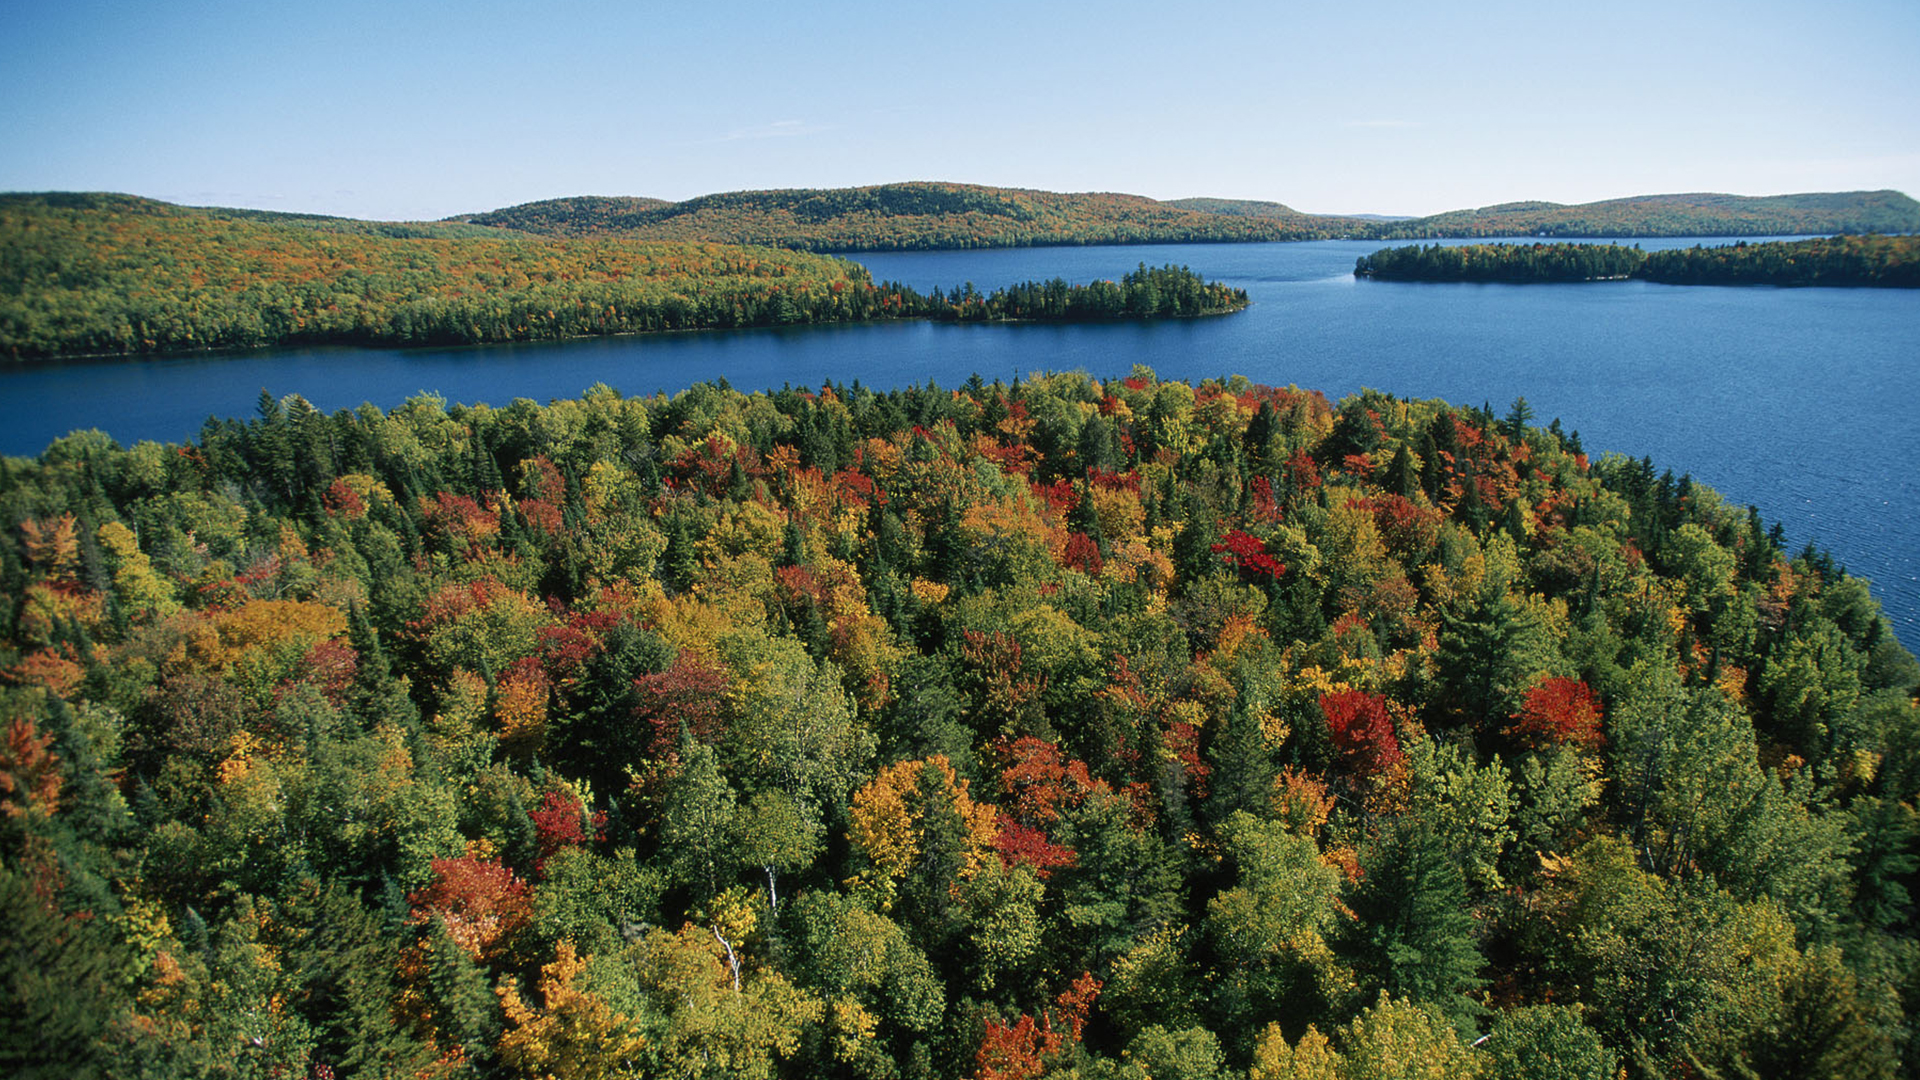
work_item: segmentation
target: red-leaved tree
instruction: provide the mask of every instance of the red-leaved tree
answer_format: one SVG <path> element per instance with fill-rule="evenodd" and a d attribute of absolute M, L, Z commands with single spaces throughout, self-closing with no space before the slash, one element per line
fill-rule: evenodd
<path fill-rule="evenodd" d="M 1327 721 L 1333 742 L 1350 768 L 1362 776 L 1375 775 L 1397 764 L 1403 757 L 1392 722 L 1387 713 L 1385 696 L 1358 690 L 1322 695 L 1319 704 Z"/>
<path fill-rule="evenodd" d="M 1598 748 L 1603 742 L 1602 711 L 1591 689 L 1583 681 L 1548 675 L 1530 689 L 1506 733 L 1532 749 L 1543 749 L 1553 745 L 1571 744 L 1590 749 Z"/>
<path fill-rule="evenodd" d="M 437 917 L 444 925 L 450 938 L 477 960 L 492 955 L 496 948 L 529 922 L 532 912 L 529 888 L 501 862 L 467 856 L 454 859 L 432 860 L 433 881 L 407 897 L 412 910 L 411 921 L 419 925 Z"/>
<path fill-rule="evenodd" d="M 1007 763 L 1000 773 L 1002 805 L 994 847 L 1005 865 L 1028 865 L 1043 879 L 1055 868 L 1073 865 L 1077 857 L 1073 849 L 1052 843 L 1047 831 L 1059 818 L 1062 807 L 1078 806 L 1094 785 L 1083 761 L 1064 762 L 1056 745 L 1028 735 L 1017 739 L 1002 738 L 995 743 L 996 756 Z"/>
<path fill-rule="evenodd" d="M 1050 1060 L 1067 1047 L 1080 1042 L 1088 1014 L 1103 985 L 1089 973 L 1084 973 L 1056 998 L 1054 1007 L 1044 1010 L 1040 1020 L 1024 1014 L 1011 1026 L 987 1020 L 984 1037 L 976 1055 L 976 1080 L 1032 1080 L 1045 1072 Z"/>
<path fill-rule="evenodd" d="M 648 754 L 658 759 L 674 751 L 678 745 L 680 725 L 684 723 L 694 741 L 711 745 L 723 734 L 723 704 L 731 685 L 730 677 L 720 667 L 689 654 L 683 654 L 665 672 L 641 676 L 633 681 L 638 702 L 635 715 L 649 729 Z"/>
<path fill-rule="evenodd" d="M 565 849 L 583 846 L 587 841 L 590 827 L 594 841 L 604 840 L 605 812 L 596 812 L 589 816 L 578 797 L 565 790 L 548 790 L 540 808 L 530 813 L 535 829 L 538 853 L 535 864 L 536 873 L 544 874 L 544 865 L 549 858 Z"/>

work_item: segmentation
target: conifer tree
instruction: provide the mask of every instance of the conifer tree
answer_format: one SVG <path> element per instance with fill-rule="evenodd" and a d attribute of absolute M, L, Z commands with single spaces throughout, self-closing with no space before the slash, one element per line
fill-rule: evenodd
<path fill-rule="evenodd" d="M 1447 856 L 1444 842 L 1424 821 L 1404 819 L 1389 826 L 1363 855 L 1363 874 L 1349 904 L 1357 917 L 1348 942 L 1367 984 L 1386 993 L 1435 1006 L 1464 1035 L 1471 1033 L 1485 1009 L 1472 995 L 1483 983 L 1479 973 L 1484 961 L 1475 939 L 1476 926 L 1462 871 Z"/>

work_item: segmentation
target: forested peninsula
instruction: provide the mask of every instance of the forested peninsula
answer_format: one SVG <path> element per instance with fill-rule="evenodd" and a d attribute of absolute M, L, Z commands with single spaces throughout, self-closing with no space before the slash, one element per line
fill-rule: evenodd
<path fill-rule="evenodd" d="M 874 283 L 864 268 L 843 259 L 776 249 L 712 243 L 545 237 L 462 224 L 395 225 L 330 218 L 184 207 L 114 195 L 0 195 L 0 355 L 14 359 L 302 344 L 429 345 L 542 340 L 636 332 L 909 318 L 1052 321 L 1215 314 L 1244 308 L 1245 293 L 1205 281 L 1185 268 L 1140 269 L 1117 283 L 1030 283 L 979 295 L 970 285 L 926 296 L 896 283 Z"/>
<path fill-rule="evenodd" d="M 546 235 L 751 243 L 818 251 L 941 249 L 1056 245 L 1380 239 L 1535 235 L 1607 237 L 1718 236 L 1920 232 L 1920 202 L 1892 191 L 1750 197 L 1710 194 L 1644 196 L 1575 206 L 1541 202 L 1508 204 L 1407 219 L 1307 214 L 1276 202 L 1203 198 L 1165 201 L 1112 193 L 1061 193 L 949 183 L 901 183 L 858 188 L 751 191 L 703 196 L 676 203 L 651 198 L 583 197 L 549 200 L 459 217 L 456 221 Z"/>
<path fill-rule="evenodd" d="M 1399 281 L 1532 283 L 1618 280 L 1632 278 L 1679 285 L 1755 285 L 1920 288 L 1920 237 L 1869 235 L 1727 245 L 1649 252 L 1617 245 L 1559 243 L 1408 246 L 1380 251 L 1357 260 L 1354 276 Z"/>
<path fill-rule="evenodd" d="M 1422 1077 L 1890 1077 L 1912 1075 L 1920 671 L 1861 582 L 1695 481 L 1623 456 L 1592 460 L 1561 422 L 1366 392 L 1343 401 L 1234 378 L 1187 386 L 1142 369 L 1107 382 L 1076 374 L 877 393 L 854 384 L 745 394 L 718 384 L 642 399 L 597 386 L 578 400 L 453 408 L 433 396 L 332 414 L 263 393 L 256 419 L 211 421 L 192 444 L 124 447 L 86 431 L 0 469 L 0 1070 L 72 1077 L 787 1077 L 1176 1080 Z"/>

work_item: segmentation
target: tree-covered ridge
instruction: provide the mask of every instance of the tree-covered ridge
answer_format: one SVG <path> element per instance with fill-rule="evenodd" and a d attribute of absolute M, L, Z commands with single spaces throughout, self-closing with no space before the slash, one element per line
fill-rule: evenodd
<path fill-rule="evenodd" d="M 678 395 L 449 408 L 433 397 L 331 415 L 263 393 L 257 420 L 212 422 L 192 446 L 118 445 L 86 432 L 0 466 L 0 995 L 6 1068 L 72 1076 L 1249 1077 L 1911 1076 L 1920 665 L 1893 637 L 1865 585 L 1694 483 L 1621 456 L 1591 462 L 1561 424 L 1368 392 L 1341 402 L 1234 379 L 1189 387 L 1142 370 L 1113 382 L 1072 375 L 882 393 L 840 386 L 749 395 L 707 384 Z"/>
<path fill-rule="evenodd" d="M 1920 202 L 1894 190 L 1799 194 L 1753 197 L 1710 193 L 1639 196 L 1571 206 L 1540 202 L 1512 203 L 1378 224 L 1356 237 L 1382 240 L 1514 236 L 1586 237 L 1739 236 L 1813 234 L 1920 232 Z"/>
<path fill-rule="evenodd" d="M 751 243 L 820 251 L 977 248 L 1076 244 L 1280 241 L 1340 238 L 1385 239 L 1534 235 L 1599 237 L 1920 232 L 1920 204 L 1898 192 L 1819 193 L 1755 197 L 1703 194 L 1641 196 L 1573 206 L 1542 202 L 1514 203 L 1405 220 L 1306 214 L 1276 202 L 1198 198 L 1161 201 L 1117 193 L 1070 194 L 946 183 L 904 183 L 861 188 L 754 191 L 703 196 L 677 203 L 641 198 L 589 197 L 549 200 L 459 218 L 463 222 L 557 236 L 623 235 L 637 238 Z"/>
<path fill-rule="evenodd" d="M 1648 253 L 1615 245 L 1564 243 L 1410 246 L 1383 250 L 1357 260 L 1354 276 L 1406 281 L 1534 283 L 1637 279 L 1680 285 L 1727 285 L 1920 287 L 1920 237 L 1869 235 L 1696 247 Z"/>
<path fill-rule="evenodd" d="M 1256 218 L 1213 214 L 1139 196 L 1107 193 L 1063 193 L 942 183 L 901 183 L 859 188 L 754 191 L 709 195 L 663 206 L 657 200 L 596 198 L 550 200 L 468 216 L 463 221 L 548 235 L 579 236 L 607 233 L 654 239 L 699 239 L 824 251 L 939 249 L 1056 245 L 1321 239 L 1351 233 L 1354 220 L 1287 213 Z"/>
<path fill-rule="evenodd" d="M 1029 285 L 981 296 L 925 297 L 900 284 L 875 285 L 863 267 L 840 259 L 783 250 L 703 243 L 540 237 L 464 224 L 394 225 L 276 214 L 208 211 L 119 196 L 17 196 L 0 198 L 0 355 L 15 358 L 312 343 L 409 345 L 520 341 L 662 330 L 791 324 L 903 317 L 1065 319 L 1200 314 L 1245 307 L 1245 295 L 1205 281 L 1184 268 L 1163 267 L 1135 284 L 1098 283 L 1065 290 Z"/>
<path fill-rule="evenodd" d="M 1168 200 L 1165 205 L 1212 214 L 1228 216 L 1276 218 L 1323 218 L 1329 216 L 1305 214 L 1281 203 L 1263 200 L 1228 199 L 1208 197 L 1198 197 Z M 1370 219 L 1356 214 L 1351 219 L 1343 218 L 1339 220 L 1365 221 Z"/>

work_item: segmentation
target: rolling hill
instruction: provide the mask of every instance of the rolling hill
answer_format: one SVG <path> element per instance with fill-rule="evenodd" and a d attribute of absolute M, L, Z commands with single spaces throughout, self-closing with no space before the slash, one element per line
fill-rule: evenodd
<path fill-rule="evenodd" d="M 1558 237 L 1740 236 L 1920 231 L 1920 203 L 1895 191 L 1799 194 L 1756 197 L 1715 194 L 1648 195 L 1577 205 L 1524 201 L 1408 219 L 1306 214 L 1278 202 L 1200 198 L 1165 201 L 1116 193 L 1061 193 L 960 184 L 917 182 L 842 189 L 793 189 L 713 194 L 673 203 L 648 198 L 580 197 L 541 201 L 457 218 L 453 222 L 556 236 L 619 234 L 637 239 L 715 241 L 834 251 L 929 249 L 1125 243 L 1282 241 L 1338 238 L 1393 239 L 1548 235 Z"/>
<path fill-rule="evenodd" d="M 1346 236 L 1367 225 L 1358 219 L 1304 215 L 1277 204 L 1262 214 L 1218 212 L 1131 195 L 1106 193 L 1071 194 L 959 184 L 917 182 L 844 189 L 799 189 L 713 194 L 671 204 L 652 199 L 587 197 L 536 202 L 456 219 L 468 223 L 563 237 L 615 232 L 638 238 L 665 240 L 704 240 L 832 251 L 928 249 L 1127 243 L 1298 240 Z"/>

